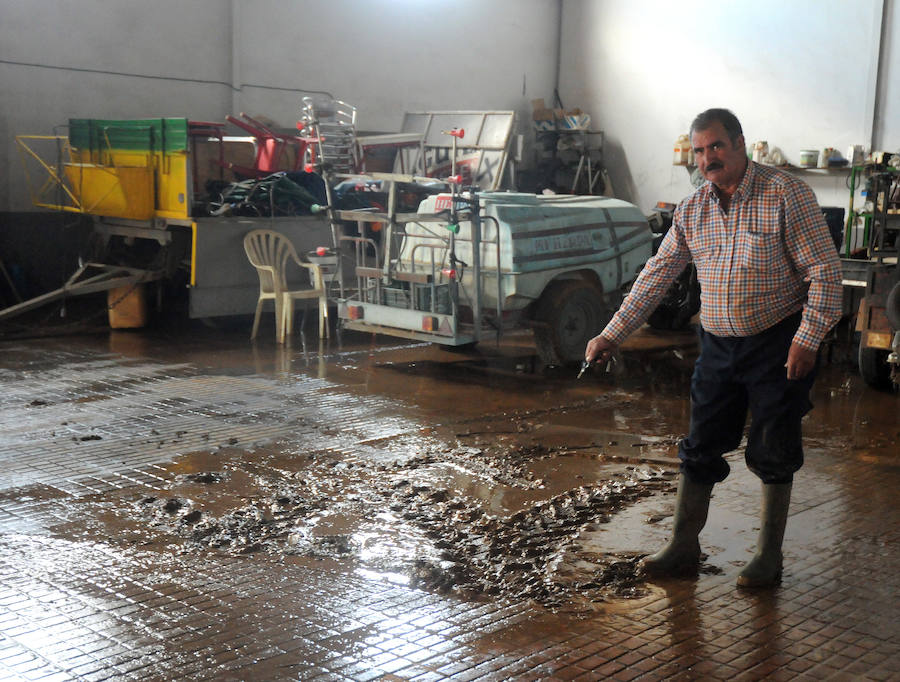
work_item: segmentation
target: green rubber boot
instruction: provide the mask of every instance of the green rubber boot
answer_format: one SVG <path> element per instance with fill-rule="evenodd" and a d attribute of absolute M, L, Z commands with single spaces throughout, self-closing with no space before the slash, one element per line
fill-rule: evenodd
<path fill-rule="evenodd" d="M 761 526 L 758 539 L 756 555 L 742 570 L 737 580 L 738 587 L 770 587 L 776 585 L 781 578 L 783 557 L 781 549 L 787 520 L 792 484 L 763 484 L 762 497 Z"/>
<path fill-rule="evenodd" d="M 700 547 L 698 537 L 707 520 L 709 503 L 713 485 L 696 483 L 681 473 L 678 486 L 672 536 L 666 547 L 659 552 L 643 559 L 639 565 L 645 574 L 651 576 L 676 576 L 696 573 L 699 567 L 700 557 Z"/>

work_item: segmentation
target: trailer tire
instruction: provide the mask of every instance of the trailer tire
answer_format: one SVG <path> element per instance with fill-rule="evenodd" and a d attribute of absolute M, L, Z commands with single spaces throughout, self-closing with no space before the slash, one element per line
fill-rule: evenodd
<path fill-rule="evenodd" d="M 543 293 L 537 304 L 534 316 L 535 323 L 534 334 L 538 355 L 545 365 L 556 366 L 582 362 L 587 342 L 602 330 L 612 315 L 601 290 L 587 282 L 579 280 L 552 282 Z"/>
<path fill-rule="evenodd" d="M 474 353 L 478 346 L 477 342 L 469 342 L 462 344 L 455 345 L 449 344 L 433 343 L 431 344 L 446 352 L 459 354 L 461 355 Z"/>
<path fill-rule="evenodd" d="M 892 388 L 891 373 L 891 367 L 887 361 L 889 351 L 879 348 L 865 347 L 860 344 L 858 355 L 858 366 L 860 374 L 866 384 L 875 389 L 886 390 Z"/>

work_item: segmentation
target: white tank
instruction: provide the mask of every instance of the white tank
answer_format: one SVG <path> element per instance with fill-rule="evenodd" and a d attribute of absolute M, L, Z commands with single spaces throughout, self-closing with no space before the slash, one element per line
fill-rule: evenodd
<path fill-rule="evenodd" d="M 496 308 L 498 263 L 497 244 L 500 248 L 499 266 L 504 310 L 520 309 L 537 298 L 550 280 L 592 270 L 605 293 L 616 292 L 631 281 L 652 253 L 652 233 L 645 217 L 635 205 L 617 199 L 597 196 L 539 195 L 504 192 L 493 192 L 477 195 L 482 208 L 481 265 L 483 276 L 483 305 Z M 431 272 L 433 257 L 435 274 L 450 268 L 447 222 L 407 223 L 406 235 L 399 253 L 399 269 Z M 473 265 L 472 222 L 466 219 L 469 211 L 467 202 L 459 202 L 459 231 L 454 241 L 456 259 L 467 265 L 457 267 L 462 271 L 461 290 L 463 296 L 471 295 L 472 287 L 465 279 L 466 266 Z M 419 214 L 435 214 L 451 209 L 451 197 L 448 193 L 427 197 L 419 206 Z"/>

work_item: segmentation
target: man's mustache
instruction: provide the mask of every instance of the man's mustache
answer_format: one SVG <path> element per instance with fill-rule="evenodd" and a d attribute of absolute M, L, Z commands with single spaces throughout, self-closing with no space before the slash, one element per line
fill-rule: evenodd
<path fill-rule="evenodd" d="M 723 168 L 723 164 L 722 164 L 718 162 L 714 162 L 707 165 L 706 170 L 708 171 L 719 170 Z"/>

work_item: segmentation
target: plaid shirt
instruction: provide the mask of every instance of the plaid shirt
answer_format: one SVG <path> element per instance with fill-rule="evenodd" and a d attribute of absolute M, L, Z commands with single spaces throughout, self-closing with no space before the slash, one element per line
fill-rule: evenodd
<path fill-rule="evenodd" d="M 806 349 L 817 350 L 826 333 L 840 319 L 842 298 L 840 260 L 821 211 L 809 186 L 787 173 L 751 162 L 725 213 L 712 184 L 707 182 L 678 205 L 671 227 L 656 254 L 646 264 L 617 313 L 600 334 L 617 345 L 642 324 L 664 296 L 671 282 L 693 258 L 701 289 L 701 325 L 706 331 L 719 336 L 737 337 L 758 334 L 802 308 L 802 321 L 793 341 Z"/>

